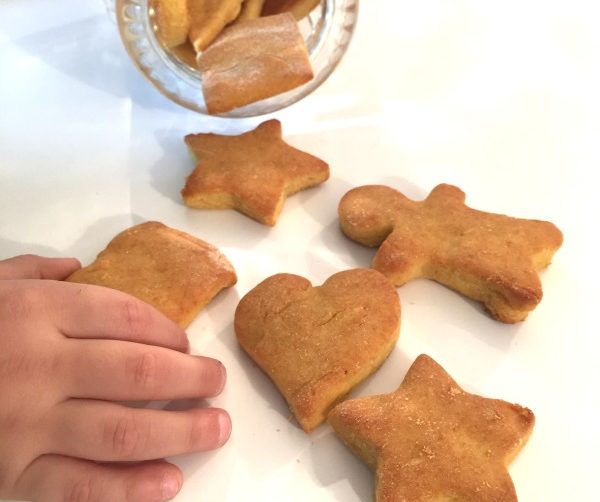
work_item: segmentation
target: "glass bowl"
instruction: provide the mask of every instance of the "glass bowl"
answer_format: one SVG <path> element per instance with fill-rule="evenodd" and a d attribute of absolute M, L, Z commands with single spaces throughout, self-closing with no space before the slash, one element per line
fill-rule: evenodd
<path fill-rule="evenodd" d="M 183 62 L 172 53 L 164 48 L 155 35 L 154 24 L 149 7 L 150 0 L 105 0 L 111 12 L 114 11 L 121 38 L 130 57 L 136 66 L 152 85 L 171 100 L 182 106 L 203 114 L 208 114 L 203 96 L 201 83 L 202 75 L 198 69 Z M 306 84 L 286 92 L 233 110 L 218 116 L 231 117 L 246 117 L 262 115 L 276 111 L 295 103 L 315 90 L 328 78 L 344 55 L 350 42 L 356 24 L 358 9 L 358 0 L 321 0 L 321 4 L 308 16 L 299 22 L 300 29 L 305 39 L 315 77 Z"/>

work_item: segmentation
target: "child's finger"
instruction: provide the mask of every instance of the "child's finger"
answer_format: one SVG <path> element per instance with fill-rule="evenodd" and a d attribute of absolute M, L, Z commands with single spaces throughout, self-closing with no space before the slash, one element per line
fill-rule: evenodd
<path fill-rule="evenodd" d="M 0 279 L 45 279 L 62 280 L 67 278 L 67 277 L 82 266 L 76 258 L 49 258 L 32 255 L 21 255 L 15 257 L 0 261 Z"/>
<path fill-rule="evenodd" d="M 71 399 L 56 406 L 46 422 L 48 446 L 49 451 L 65 455 L 99 461 L 137 461 L 155 459 L 189 452 L 209 450 L 220 447 L 229 437 L 231 430 L 231 422 L 229 416 L 224 410 L 212 408 L 183 411 L 172 411 L 130 408 L 113 403 L 99 401 Z"/>
<path fill-rule="evenodd" d="M 181 351 L 188 351 L 188 341 L 185 331 L 167 318 L 156 309 L 138 299 L 119 291 L 99 286 L 70 283 L 55 283 L 47 285 L 55 287 L 56 291 L 51 300 L 53 311 L 56 316 L 58 329 L 66 336 L 72 338 L 117 339 L 161 346 Z"/>
<path fill-rule="evenodd" d="M 193 398 L 214 396 L 220 393 L 225 383 L 226 373 L 224 366 L 217 360 L 205 357 L 187 355 L 166 348 L 107 340 L 74 340 L 69 343 L 62 357 L 65 379 L 64 387 L 66 395 L 76 398 L 115 400 L 159 400 Z"/>
<path fill-rule="evenodd" d="M 100 465 L 93 462 L 55 455 L 45 455 L 35 460 L 23 474 L 17 487 L 17 497 L 38 502 L 57 502 L 74 501 L 99 502 L 113 501 L 132 502 L 158 502 L 170 500 L 175 496 L 182 486 L 182 474 L 176 466 L 163 461 L 149 462 L 131 465 L 120 465 L 116 466 L 105 464 Z"/>

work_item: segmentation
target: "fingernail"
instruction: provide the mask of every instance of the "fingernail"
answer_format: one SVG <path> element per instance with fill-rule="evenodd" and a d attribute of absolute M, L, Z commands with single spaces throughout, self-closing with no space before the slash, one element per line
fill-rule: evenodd
<path fill-rule="evenodd" d="M 161 488 L 162 500 L 166 501 L 170 500 L 176 496 L 180 489 L 179 481 L 176 476 L 169 474 L 165 474 L 161 482 Z"/>
<path fill-rule="evenodd" d="M 220 388 L 218 388 L 216 394 L 214 395 L 220 395 L 223 390 L 226 384 L 227 380 L 227 372 L 225 367 L 222 362 L 218 361 L 216 362 L 218 363 L 221 373 L 221 379 L 222 377 Z"/>
<path fill-rule="evenodd" d="M 229 416 L 225 411 L 221 411 L 218 415 L 219 433 L 219 440 L 218 444 L 221 446 L 226 443 L 229 438 L 231 434 L 232 427 L 231 420 Z"/>

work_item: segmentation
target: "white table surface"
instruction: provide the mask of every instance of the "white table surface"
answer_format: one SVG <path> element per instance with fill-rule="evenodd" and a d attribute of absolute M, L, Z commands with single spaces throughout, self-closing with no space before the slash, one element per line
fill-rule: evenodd
<path fill-rule="evenodd" d="M 352 395 L 386 392 L 398 387 L 411 361 L 423 351 L 438 360 L 467 390 L 527 405 L 538 418 L 531 440 L 509 469 L 521 501 L 598 501 L 599 402 L 598 243 L 600 140 L 600 8 L 596 0 L 540 1 L 422 0 L 418 2 L 363 1 L 356 35 L 344 61 L 328 82 L 304 101 L 274 115 L 282 121 L 287 141 L 330 162 L 332 177 L 326 184 L 289 198 L 276 228 L 266 228 L 233 211 L 196 211 L 183 206 L 178 193 L 193 165 L 181 138 L 187 133 L 210 131 L 236 133 L 251 128 L 263 119 L 227 120 L 202 117 L 173 104 L 148 85 L 129 62 L 100 0 L 1 0 L 0 5 L 0 258 L 30 252 L 53 256 L 75 256 L 88 264 L 115 234 L 133 224 L 156 219 L 215 244 L 232 260 L 240 282 L 211 303 L 188 328 L 193 351 L 222 359 L 230 372 L 226 391 L 211 403 L 229 409 L 235 426 L 230 442 L 218 452 L 175 457 L 187 480 L 176 501 L 371 501 L 372 475 L 336 438 L 327 425 L 306 436 L 289 417 L 285 404 L 272 385 L 237 346 L 232 327 L 233 312 L 241 296 L 267 276 L 282 271 L 304 275 L 317 285 L 339 270 L 368 265 L 374 252 L 349 241 L 339 232 L 335 208 L 341 196 L 351 187 L 371 183 L 386 183 L 421 199 L 439 182 L 455 183 L 467 193 L 467 203 L 478 209 L 552 221 L 563 230 L 566 242 L 542 277 L 545 298 L 524 323 L 506 326 L 489 318 L 478 305 L 433 282 L 417 280 L 399 289 L 403 309 L 400 341 L 383 367 Z"/>

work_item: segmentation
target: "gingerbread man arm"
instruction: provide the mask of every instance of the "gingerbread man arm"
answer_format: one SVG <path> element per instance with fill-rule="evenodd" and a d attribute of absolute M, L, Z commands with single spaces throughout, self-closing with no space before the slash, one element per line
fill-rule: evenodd
<path fill-rule="evenodd" d="M 455 186 L 447 184 L 440 184 L 435 187 L 432 190 L 425 200 L 425 205 L 433 205 L 444 206 L 448 208 L 464 206 L 466 195 L 461 189 Z"/>

